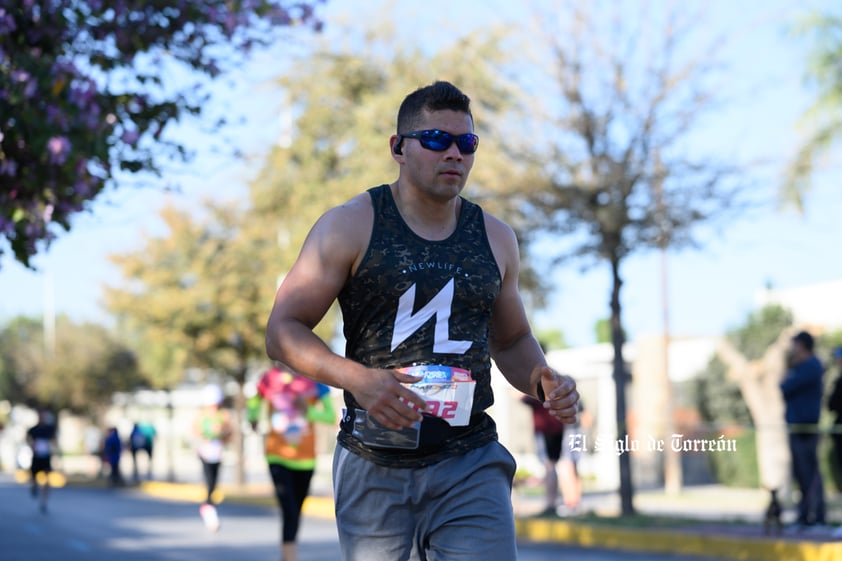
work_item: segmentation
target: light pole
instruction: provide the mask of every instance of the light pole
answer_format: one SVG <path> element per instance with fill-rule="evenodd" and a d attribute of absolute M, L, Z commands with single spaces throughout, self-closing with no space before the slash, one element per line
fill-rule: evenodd
<path fill-rule="evenodd" d="M 660 151 L 656 149 L 654 156 L 654 164 L 655 170 L 653 183 L 658 213 L 659 242 L 660 252 L 662 324 L 662 367 L 664 399 L 665 406 L 664 435 L 665 440 L 669 441 L 675 431 L 674 410 L 674 400 L 672 384 L 669 373 L 670 369 L 669 352 L 671 339 L 669 317 L 667 250 L 669 243 L 669 233 L 667 229 L 666 211 L 663 191 L 665 175 L 660 156 Z M 665 490 L 672 495 L 680 492 L 683 484 L 682 478 L 681 455 L 669 446 L 664 451 L 664 480 Z"/>
<path fill-rule="evenodd" d="M 49 264 L 44 267 L 44 281 L 43 304 L 42 320 L 44 345 L 46 357 L 50 359 L 54 356 L 55 350 L 55 302 L 53 278 Z"/>

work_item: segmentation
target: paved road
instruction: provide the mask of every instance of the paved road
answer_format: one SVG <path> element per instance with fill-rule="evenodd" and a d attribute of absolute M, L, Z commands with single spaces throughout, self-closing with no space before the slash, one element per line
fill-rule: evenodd
<path fill-rule="evenodd" d="M 220 506 L 223 527 L 216 535 L 206 531 L 199 518 L 196 504 L 155 499 L 135 491 L 72 487 L 54 490 L 47 514 L 41 514 L 25 486 L 15 483 L 8 476 L 0 475 L 0 555 L 4 561 L 109 561 L 116 559 L 128 561 L 274 561 L 278 559 L 279 518 L 276 509 L 226 503 Z M 678 561 L 695 559 L 688 557 L 618 552 L 571 548 L 548 544 L 520 544 L 519 561 Z M 334 521 L 309 517 L 304 520 L 300 537 L 300 561 L 335 561 L 339 559 Z"/>
<path fill-rule="evenodd" d="M 53 490 L 47 514 L 40 513 L 27 488 L 6 479 L 0 479 L 0 558 L 4 561 L 109 561 L 117 558 L 123 561 L 276 561 L 279 557 L 279 517 L 274 509 L 225 503 L 219 507 L 223 525 L 218 533 L 212 534 L 205 529 L 198 514 L 198 504 L 153 499 L 136 491 L 69 487 Z M 301 531 L 302 547 L 300 561 L 322 561 L 339 559 L 335 528 L 331 520 L 307 519 Z"/>

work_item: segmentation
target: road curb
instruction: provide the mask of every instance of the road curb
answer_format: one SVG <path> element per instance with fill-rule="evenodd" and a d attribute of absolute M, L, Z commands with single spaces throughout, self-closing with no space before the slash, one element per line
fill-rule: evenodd
<path fill-rule="evenodd" d="M 837 561 L 842 559 L 842 542 L 812 542 L 701 534 L 697 534 L 676 529 L 667 532 L 662 530 L 606 528 L 561 520 L 535 519 L 516 519 L 516 530 L 519 538 L 540 542 L 564 543 L 577 546 L 716 557 L 741 561 Z"/>
<path fill-rule="evenodd" d="M 205 499 L 206 491 L 203 485 L 155 481 L 146 481 L 139 484 L 139 490 L 148 495 L 164 499 L 199 503 Z M 277 503 L 273 492 L 270 486 L 244 487 L 222 485 L 214 494 L 214 500 L 218 503 L 228 502 L 270 507 L 276 507 Z M 311 516 L 330 519 L 334 517 L 334 507 L 332 498 L 310 495 L 305 501 L 303 508 L 303 514 Z"/>

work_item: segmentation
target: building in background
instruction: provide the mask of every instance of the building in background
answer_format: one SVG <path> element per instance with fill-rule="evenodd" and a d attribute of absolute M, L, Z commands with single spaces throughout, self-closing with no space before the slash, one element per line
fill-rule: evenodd
<path fill-rule="evenodd" d="M 819 335 L 823 332 L 842 330 L 842 280 L 831 281 L 782 289 L 767 288 L 759 292 L 755 299 L 758 309 L 774 303 L 792 311 L 795 325 L 811 328 Z"/>

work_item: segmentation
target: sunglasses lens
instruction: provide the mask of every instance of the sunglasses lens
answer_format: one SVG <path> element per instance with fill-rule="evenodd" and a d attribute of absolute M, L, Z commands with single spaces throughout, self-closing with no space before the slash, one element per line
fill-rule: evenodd
<path fill-rule="evenodd" d="M 422 146 L 427 149 L 435 151 L 443 151 L 448 149 L 454 141 L 462 154 L 473 154 L 477 148 L 479 139 L 478 136 L 470 133 L 454 136 L 444 131 L 436 130 L 431 130 L 427 131 L 423 131 L 419 139 Z"/>
<path fill-rule="evenodd" d="M 453 143 L 453 137 L 449 133 L 437 130 L 430 130 L 428 131 L 423 131 L 419 139 L 420 142 L 424 148 L 435 151 L 444 151 Z"/>
<path fill-rule="evenodd" d="M 461 153 L 466 154 L 472 154 L 477 150 L 479 138 L 473 134 L 463 134 L 454 138 Z"/>

